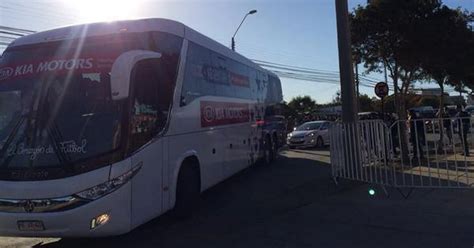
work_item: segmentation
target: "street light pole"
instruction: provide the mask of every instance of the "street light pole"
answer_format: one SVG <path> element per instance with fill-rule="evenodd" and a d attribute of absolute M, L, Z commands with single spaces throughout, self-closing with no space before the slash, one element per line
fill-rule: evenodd
<path fill-rule="evenodd" d="M 244 17 L 238 27 L 231 39 L 231 47 L 234 52 L 235 50 L 235 37 L 238 31 L 248 15 L 254 14 L 257 13 L 257 10 L 252 10 L 248 12 Z"/>

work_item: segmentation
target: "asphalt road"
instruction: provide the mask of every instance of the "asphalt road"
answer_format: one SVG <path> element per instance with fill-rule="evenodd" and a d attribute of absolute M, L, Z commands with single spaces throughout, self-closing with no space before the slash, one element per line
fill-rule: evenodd
<path fill-rule="evenodd" d="M 306 150 L 282 151 L 278 161 L 273 166 L 254 166 L 238 174 L 204 193 L 200 205 L 193 218 L 183 221 L 178 221 L 167 215 L 160 217 L 125 235 L 114 237 L 95 239 L 42 239 L 10 238 L 0 237 L 0 247 L 180 247 L 354 247 L 473 247 L 474 242 L 474 190 L 415 190 L 408 199 L 404 199 L 395 189 L 388 189 L 388 195 L 383 194 L 381 189 L 358 183 L 342 181 L 336 187 L 330 176 L 329 155 L 328 151 Z M 367 195 L 368 188 L 375 188 L 376 196 Z"/>

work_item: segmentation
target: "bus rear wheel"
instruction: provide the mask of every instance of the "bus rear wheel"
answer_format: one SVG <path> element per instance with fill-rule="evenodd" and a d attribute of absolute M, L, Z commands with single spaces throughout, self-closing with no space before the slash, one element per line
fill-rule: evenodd
<path fill-rule="evenodd" d="M 269 165 L 270 164 L 275 160 L 276 152 L 275 146 L 271 139 L 269 135 L 267 135 L 265 139 L 264 154 L 264 161 L 263 161 L 265 165 Z"/>
<path fill-rule="evenodd" d="M 198 167 L 199 166 L 191 162 L 185 162 L 179 172 L 177 185 L 176 192 L 176 201 L 174 210 L 174 214 L 177 218 L 182 219 L 191 218 L 193 211 L 199 203 L 200 191 L 200 177 Z"/>

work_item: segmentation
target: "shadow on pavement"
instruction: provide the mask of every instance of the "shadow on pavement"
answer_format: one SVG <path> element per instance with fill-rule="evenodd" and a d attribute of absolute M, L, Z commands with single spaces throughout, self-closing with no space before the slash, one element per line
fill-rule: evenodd
<path fill-rule="evenodd" d="M 194 217 L 185 221 L 176 221 L 168 214 L 154 220 L 125 235 L 114 237 L 95 239 L 62 239 L 53 243 L 36 245 L 39 247 L 219 247 L 272 247 L 405 247 L 470 247 L 474 244 L 472 224 L 474 217 L 474 194 L 473 190 L 434 189 L 416 189 L 407 200 L 393 188 L 388 188 L 388 197 L 379 186 L 340 180 L 337 188 L 333 183 L 330 174 L 331 166 L 314 160 L 314 156 L 306 158 L 297 157 L 298 153 L 285 151 L 282 157 L 273 166 L 255 166 L 245 170 L 213 188 L 203 193 L 201 202 Z M 374 190 L 375 194 L 368 194 L 369 189 Z"/>
<path fill-rule="evenodd" d="M 331 180 L 329 167 L 325 164 L 309 159 L 280 157 L 274 164 L 269 166 L 258 165 L 250 167 L 221 183 L 203 193 L 201 203 L 192 219 L 177 222 L 169 213 L 155 219 L 124 235 L 114 237 L 74 239 L 64 238 L 52 243 L 38 244 L 34 247 L 54 248 L 59 247 L 227 247 L 235 245 L 234 236 L 248 229 L 265 220 L 308 204 L 341 189 L 335 187 Z"/>

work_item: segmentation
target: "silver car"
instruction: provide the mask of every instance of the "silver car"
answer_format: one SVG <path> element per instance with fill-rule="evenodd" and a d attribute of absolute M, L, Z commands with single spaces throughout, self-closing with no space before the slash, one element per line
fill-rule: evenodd
<path fill-rule="evenodd" d="M 287 143 L 290 149 L 297 147 L 322 147 L 329 144 L 329 136 L 328 131 L 330 123 L 329 121 L 310 121 L 312 122 L 307 122 L 295 128 L 295 130 L 287 135 Z"/>

